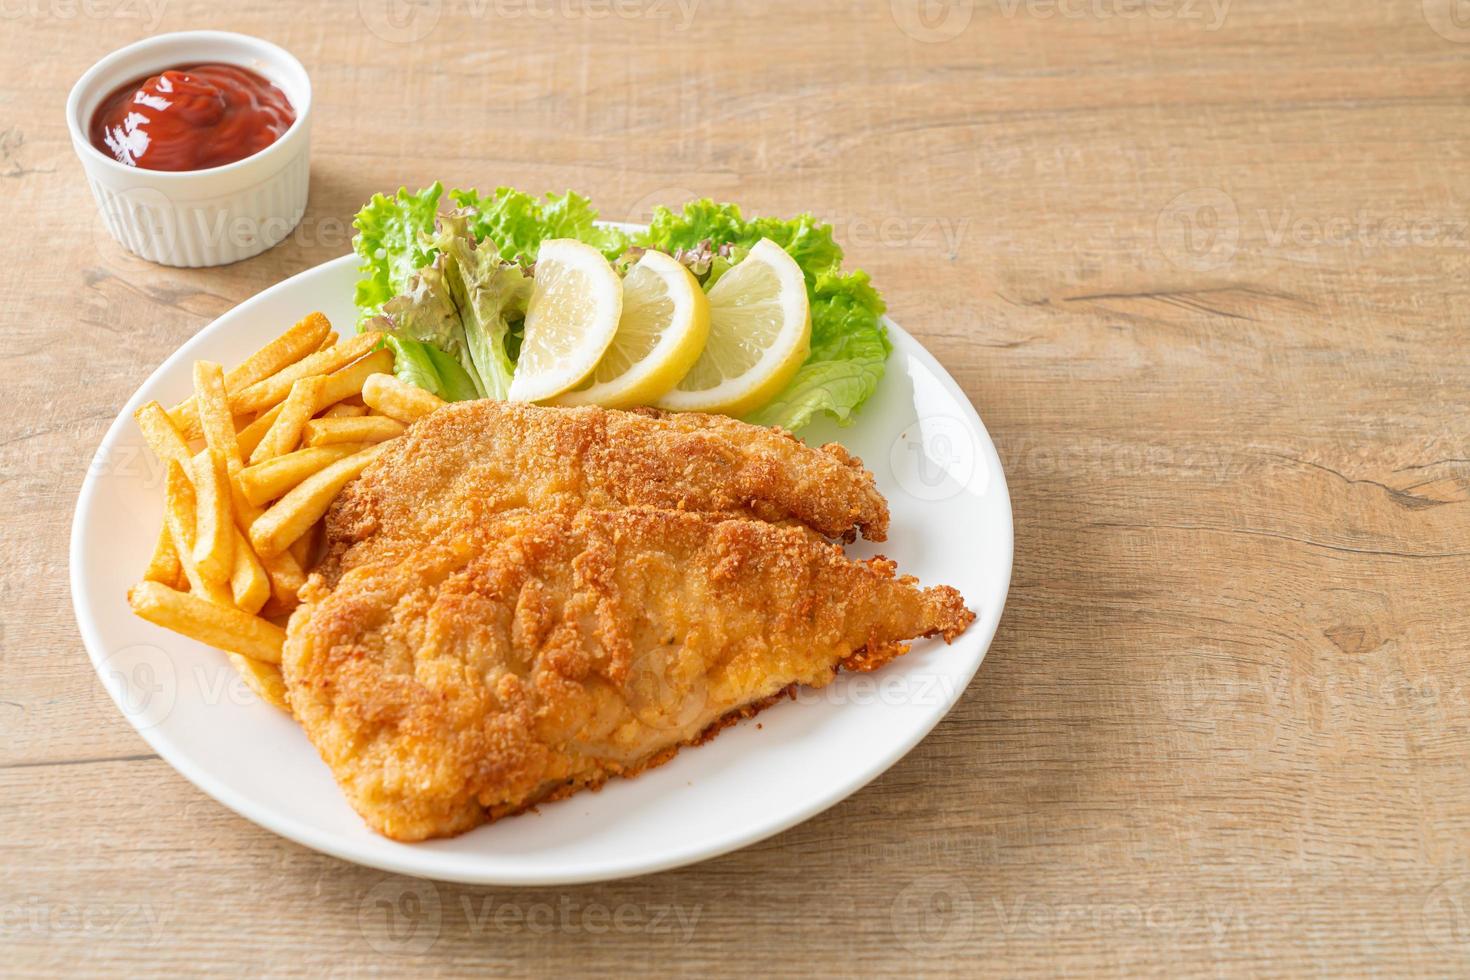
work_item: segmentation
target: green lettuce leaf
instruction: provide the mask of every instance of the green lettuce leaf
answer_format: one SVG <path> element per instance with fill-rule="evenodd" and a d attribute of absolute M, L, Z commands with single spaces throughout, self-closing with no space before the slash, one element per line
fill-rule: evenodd
<path fill-rule="evenodd" d="M 597 215 L 587 198 L 571 192 L 539 198 L 504 186 L 485 196 L 474 190 L 453 190 L 448 195 L 459 209 L 435 222 L 443 188 L 437 183 L 412 195 L 402 188 L 393 196 L 375 195 L 357 216 L 354 247 L 362 261 L 355 299 L 364 318 L 386 313 L 382 326 L 391 334 L 399 376 L 451 400 L 473 397 L 505 397 L 519 349 L 521 325 L 532 282 L 515 264 L 530 267 L 543 240 L 566 237 L 588 242 L 615 260 L 629 247 L 628 235 L 594 225 Z M 882 320 L 884 305 L 863 271 L 842 272 L 843 253 L 830 228 L 806 213 L 791 219 L 744 217 L 738 207 L 705 199 L 688 203 L 678 212 L 659 207 L 647 232 L 635 237 L 636 245 L 663 250 L 687 263 L 707 290 L 761 238 L 771 238 L 798 262 L 806 279 L 813 323 L 810 355 L 787 387 L 748 420 L 796 430 L 824 412 L 844 425 L 877 388 L 891 347 Z"/>
<path fill-rule="evenodd" d="M 869 283 L 867 273 L 860 271 L 845 275 L 830 272 L 819 275 L 812 301 L 813 330 L 810 355 L 788 385 L 771 402 L 745 419 L 753 423 L 796 430 L 808 424 L 818 413 L 827 412 L 841 425 L 851 424 L 855 411 L 877 390 L 891 346 L 881 322 L 884 305 Z"/>
<path fill-rule="evenodd" d="M 385 338 L 385 343 L 394 353 L 394 373 L 400 380 L 428 391 L 448 401 L 472 400 L 480 396 L 469 375 L 455 359 L 430 345 L 398 336 L 390 335 Z"/>
<path fill-rule="evenodd" d="M 882 322 L 885 306 L 863 271 L 841 272 L 843 253 L 833 238 L 831 227 L 806 214 L 787 220 L 765 217 L 745 220 L 737 206 L 704 199 L 687 203 L 680 212 L 657 208 L 648 231 L 636 238 L 637 245 L 667 251 L 702 273 L 706 290 L 763 237 L 772 239 L 797 261 L 806 278 L 812 318 L 811 352 L 791 382 L 769 403 L 746 420 L 798 430 L 824 411 L 842 425 L 851 424 L 854 412 L 872 395 L 881 379 L 891 346 Z M 723 245 L 734 246 L 728 259 L 711 251 Z"/>
<path fill-rule="evenodd" d="M 736 204 L 715 204 L 709 198 L 687 203 L 679 214 L 661 206 L 656 209 L 648 232 L 638 238 L 638 244 L 673 253 L 681 249 L 696 252 L 705 241 L 715 246 L 730 244 L 747 249 L 766 237 L 773 240 L 795 259 L 806 274 L 809 288 L 814 286 L 816 275 L 841 264 L 843 252 L 833 239 L 831 226 L 820 223 L 809 213 L 787 220 L 765 217 L 745 220 Z"/>
<path fill-rule="evenodd" d="M 627 236 L 616 229 L 597 227 L 594 222 L 598 216 L 588 199 L 570 191 L 561 195 L 547 195 L 541 199 L 509 187 L 498 187 L 491 195 L 483 196 L 476 190 L 452 190 L 450 195 L 457 205 L 473 212 L 471 227 L 477 239 L 487 239 L 497 248 L 503 259 L 526 265 L 533 263 L 541 241 L 554 238 L 573 238 L 590 244 L 602 251 L 611 260 L 627 246 Z"/>
<path fill-rule="evenodd" d="M 425 353 L 439 376 L 442 388 L 438 395 L 448 401 L 472 400 L 478 398 L 479 394 L 470 375 L 459 362 L 449 355 L 430 345 L 423 345 Z"/>
<path fill-rule="evenodd" d="M 454 296 L 458 274 L 447 256 L 434 250 L 432 261 L 410 275 L 404 291 L 383 305 L 382 315 L 372 324 L 390 336 L 432 347 L 456 360 L 470 379 L 477 397 L 484 397 L 486 389 L 474 366 L 459 309 Z"/>
<path fill-rule="evenodd" d="M 518 266 L 505 262 L 491 249 L 478 247 L 469 229 L 470 213 L 459 210 L 440 216 L 438 232 L 421 236 L 422 251 L 433 258 L 409 276 L 403 292 L 386 302 L 375 325 L 400 342 L 399 347 L 410 360 L 401 377 L 452 400 L 477 397 L 505 398 L 515 366 L 507 346 L 512 318 L 523 319 L 532 283 Z"/>
<path fill-rule="evenodd" d="M 661 206 L 655 209 L 648 231 L 636 237 L 638 244 L 672 253 L 681 249 L 694 250 L 707 240 L 716 245 L 725 243 L 751 245 L 760 239 L 748 237 L 748 224 L 742 217 L 739 208 L 732 204 L 717 204 L 708 198 L 686 203 L 680 213 Z"/>
<path fill-rule="evenodd" d="M 504 261 L 487 240 L 478 244 L 470 229 L 470 213 L 458 210 L 441 218 L 441 232 L 435 243 L 436 248 L 456 274 L 450 281 L 451 296 L 457 309 L 474 372 L 483 384 L 483 396 L 503 400 L 507 397 L 514 370 L 514 363 L 509 346 L 512 319 L 523 320 L 533 284 L 518 265 Z"/>
<path fill-rule="evenodd" d="M 355 302 L 363 320 L 377 314 L 386 302 L 403 291 L 411 274 L 429 261 L 430 256 L 426 251 L 421 237 L 433 231 L 442 185 L 437 183 L 412 195 L 403 187 L 392 198 L 376 193 L 355 217 L 354 249 L 362 260 L 359 266 L 360 278 L 355 291 Z"/>

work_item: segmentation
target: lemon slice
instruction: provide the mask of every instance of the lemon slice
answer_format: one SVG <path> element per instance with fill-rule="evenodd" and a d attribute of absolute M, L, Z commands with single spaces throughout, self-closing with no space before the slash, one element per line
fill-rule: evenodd
<path fill-rule="evenodd" d="M 710 331 L 702 354 L 678 385 L 656 403 L 658 407 L 676 411 L 698 411 L 742 416 L 763 406 L 789 382 L 809 353 L 811 322 L 806 286 L 800 267 L 779 245 L 764 238 L 751 249 L 745 259 L 722 276 L 709 291 Z"/>
<path fill-rule="evenodd" d="M 622 313 L 614 338 L 589 377 L 573 389 L 553 398 L 554 405 L 597 405 L 610 408 L 625 408 L 653 403 L 677 384 L 700 356 L 709 332 L 709 302 L 694 277 L 682 264 L 664 252 L 647 251 L 622 280 Z"/>
<path fill-rule="evenodd" d="M 511 401 L 536 401 L 549 398 L 575 386 L 593 370 L 615 336 L 622 309 L 622 283 L 604 256 L 594 247 L 572 239 L 555 239 L 542 242 L 537 254 L 534 285 L 525 320 L 523 342 L 508 396 Z"/>

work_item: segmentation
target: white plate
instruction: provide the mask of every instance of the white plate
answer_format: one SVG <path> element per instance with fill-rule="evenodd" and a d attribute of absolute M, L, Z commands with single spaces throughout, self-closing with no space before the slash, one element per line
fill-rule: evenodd
<path fill-rule="evenodd" d="M 658 871 L 722 854 L 789 828 L 855 792 L 907 753 L 956 703 L 983 658 L 1000 618 L 1010 576 L 1013 543 L 1010 503 L 999 459 L 975 411 L 948 373 L 906 332 L 889 322 L 894 349 L 883 382 L 852 428 L 817 425 L 802 433 L 808 442 L 839 440 L 863 458 L 892 507 L 890 541 L 850 546 L 851 555 L 887 554 L 925 583 L 958 587 L 978 619 L 953 645 L 921 640 L 909 654 L 872 675 L 841 674 L 828 688 L 770 708 L 755 722 L 743 723 L 658 769 L 450 839 L 416 844 L 397 843 L 370 832 L 345 801 L 313 747 L 290 718 L 252 697 L 220 654 L 133 617 L 124 598 L 149 556 L 161 519 L 161 473 L 130 417 L 146 399 L 170 405 L 188 395 L 194 359 L 236 363 L 307 312 L 320 309 L 341 329 L 354 323 L 355 258 L 347 255 L 275 285 L 212 322 L 166 361 L 130 399 L 106 434 L 81 490 L 71 538 L 71 587 L 82 638 L 107 690 L 152 748 L 199 788 L 246 818 L 313 849 L 384 870 L 456 882 L 539 885 L 600 880 Z"/>

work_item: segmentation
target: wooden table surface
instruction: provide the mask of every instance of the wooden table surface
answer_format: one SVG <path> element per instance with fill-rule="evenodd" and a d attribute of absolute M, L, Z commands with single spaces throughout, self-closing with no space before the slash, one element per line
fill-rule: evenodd
<path fill-rule="evenodd" d="M 0 604 L 0 972 L 335 973 L 692 971 L 1176 975 L 1470 974 L 1470 427 L 1470 348 L 1464 323 L 1470 250 L 1470 23 L 1450 0 L 954 0 L 947 4 L 670 0 L 439 0 L 215 5 L 177 0 L 18 0 L 0 7 L 0 167 L 7 232 L 0 240 L 5 410 L 0 421 Z M 156 364 L 215 316 L 276 281 L 347 251 L 350 216 L 370 192 L 441 179 L 447 184 L 582 190 L 620 219 L 698 192 L 778 215 L 808 209 L 828 219 L 902 321 L 953 373 L 983 416 L 1004 461 L 1015 510 L 1016 558 L 1009 605 L 985 664 L 955 710 L 915 751 L 862 792 L 801 826 L 743 851 L 674 872 L 587 887 L 520 890 L 423 884 L 342 863 L 287 842 L 216 805 L 153 754 L 99 688 L 76 630 L 66 581 L 69 523 L 86 464 L 120 405 Z M 317 92 L 311 206 L 293 238 L 260 257 L 219 270 L 160 269 L 125 254 L 102 231 L 62 123 L 66 88 L 96 57 L 148 33 L 209 26 L 267 36 L 300 56 Z"/>

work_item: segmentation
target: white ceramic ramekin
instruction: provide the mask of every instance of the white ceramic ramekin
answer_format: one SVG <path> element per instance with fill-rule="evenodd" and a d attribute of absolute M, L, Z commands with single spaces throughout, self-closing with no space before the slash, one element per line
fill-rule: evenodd
<path fill-rule="evenodd" d="M 280 242 L 299 222 L 307 204 L 312 93 L 309 78 L 298 60 L 274 44 L 245 35 L 214 31 L 194 31 L 159 35 L 122 48 L 99 61 L 80 78 L 69 94 L 66 111 L 71 138 L 107 228 L 119 243 L 141 257 L 164 265 L 192 267 L 223 265 L 253 256 Z M 256 70 L 282 89 L 296 112 L 296 121 L 276 142 L 250 157 L 224 166 L 189 172 L 153 171 L 124 165 L 93 147 L 88 138 L 89 123 L 100 101 L 122 84 L 174 67 L 205 62 L 229 63 Z"/>

